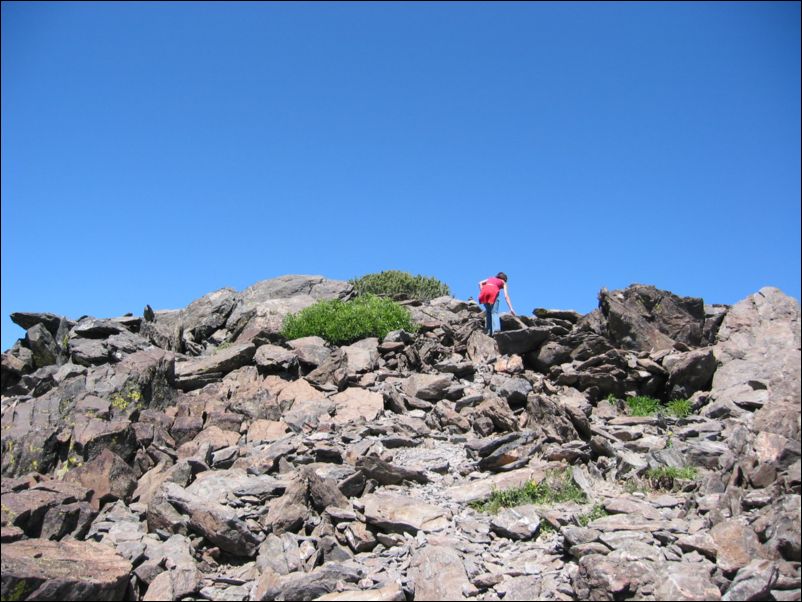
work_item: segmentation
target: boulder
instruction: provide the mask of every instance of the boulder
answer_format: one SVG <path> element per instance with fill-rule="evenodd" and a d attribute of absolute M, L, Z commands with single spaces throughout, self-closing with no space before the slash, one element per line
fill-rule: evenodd
<path fill-rule="evenodd" d="M 334 424 L 342 424 L 354 420 L 363 419 L 368 422 L 375 420 L 384 408 L 384 399 L 381 394 L 356 387 L 351 387 L 341 392 L 336 394 L 329 398 L 335 409 L 335 414 L 332 420 Z"/>
<path fill-rule="evenodd" d="M 365 519 L 367 523 L 383 531 L 394 533 L 408 532 L 414 535 L 420 531 L 428 532 L 441 530 L 447 527 L 449 523 L 448 517 L 450 513 L 446 509 L 405 496 L 393 494 L 381 493 L 364 495 L 360 500 L 364 507 Z"/>
<path fill-rule="evenodd" d="M 600 307 L 607 321 L 607 330 L 610 337 L 618 347 L 641 351 L 652 351 L 672 348 L 675 342 L 694 347 L 701 345 L 705 317 L 704 304 L 701 298 L 681 297 L 654 287 L 635 284 L 626 289 L 608 292 L 605 288 L 599 293 Z"/>
<path fill-rule="evenodd" d="M 175 364 L 175 381 L 176 387 L 185 391 L 199 388 L 210 382 L 219 380 L 226 374 L 249 363 L 255 354 L 256 347 L 251 343 L 231 345 L 233 346 L 217 351 L 211 355 L 189 360 Z"/>
<path fill-rule="evenodd" d="M 471 586 L 462 560 L 458 552 L 449 547 L 438 545 L 429 545 L 415 552 L 410 561 L 410 576 L 414 580 L 415 588 L 414 601 L 437 601 L 460 600 L 466 599 L 464 592 Z"/>
<path fill-rule="evenodd" d="M 449 388 L 454 382 L 454 375 L 449 373 L 439 373 L 437 374 L 414 374 L 406 379 L 404 386 L 404 392 L 413 397 L 430 401 L 436 401 L 444 398 Z"/>
<path fill-rule="evenodd" d="M 218 503 L 201 498 L 183 489 L 176 484 L 167 482 L 162 487 L 164 499 L 181 513 L 189 516 L 188 524 L 191 529 L 197 532 L 221 549 L 233 555 L 249 557 L 254 556 L 260 542 L 258 538 L 238 516 L 232 508 Z M 156 498 L 150 502 L 153 504 Z"/>
<path fill-rule="evenodd" d="M 42 367 L 56 363 L 59 353 L 59 348 L 52 334 L 42 323 L 38 323 L 30 328 L 26 334 L 25 342 L 28 348 L 32 351 L 34 360 L 37 367 Z"/>
<path fill-rule="evenodd" d="M 344 346 L 340 349 L 346 354 L 348 370 L 351 373 L 358 373 L 369 372 L 375 368 L 380 356 L 378 349 L 379 342 L 378 338 L 368 337 L 350 345 Z"/>
<path fill-rule="evenodd" d="M 674 354 L 664 357 L 662 365 L 668 372 L 669 376 L 666 387 L 669 399 L 687 399 L 697 391 L 709 389 L 716 367 L 716 362 L 712 348 L 708 347 L 680 354 Z"/>
<path fill-rule="evenodd" d="M 94 459 L 69 471 L 65 477 L 65 481 L 79 484 L 92 491 L 90 502 L 95 510 L 99 509 L 105 502 L 117 500 L 129 501 L 137 485 L 137 477 L 133 470 L 118 456 L 108 449 L 103 449 Z"/>
<path fill-rule="evenodd" d="M 713 378 L 711 392 L 713 398 L 718 401 L 729 401 L 737 404 L 744 395 L 750 395 L 753 391 L 766 390 L 769 399 L 790 402 L 799 406 L 801 398 L 800 367 L 802 356 L 800 349 L 800 303 L 775 288 L 766 287 L 733 306 L 724 319 L 718 334 L 718 341 L 713 349 L 719 365 Z"/>
<path fill-rule="evenodd" d="M 289 275 L 259 282 L 241 292 L 236 306 L 229 316 L 225 327 L 238 342 L 252 341 L 257 342 L 279 341 L 285 317 L 292 313 L 296 313 L 320 300 L 327 299 L 335 299 L 348 300 L 354 295 L 353 287 L 347 282 L 327 279 L 320 276 Z"/>
<path fill-rule="evenodd" d="M 516 354 L 523 354 L 534 351 L 545 341 L 549 338 L 550 330 L 544 327 L 531 327 L 512 330 L 506 330 L 493 334 L 500 353 L 505 355 Z"/>
<path fill-rule="evenodd" d="M 269 344 L 265 344 L 258 347 L 254 357 L 254 361 L 259 368 L 266 373 L 282 373 L 291 372 L 297 370 L 298 364 L 298 358 L 295 352 L 289 350 L 279 346 Z"/>
<path fill-rule="evenodd" d="M 2 561 L 2 599 L 7 600 L 124 600 L 132 567 L 131 563 L 116 553 L 114 549 L 94 542 L 65 540 L 59 542 L 37 539 L 29 539 L 3 545 Z"/>
<path fill-rule="evenodd" d="M 44 312 L 12 312 L 10 316 L 11 321 L 27 331 L 38 324 L 42 325 L 49 331 L 51 335 L 56 336 L 61 322 L 64 318 L 55 314 Z"/>

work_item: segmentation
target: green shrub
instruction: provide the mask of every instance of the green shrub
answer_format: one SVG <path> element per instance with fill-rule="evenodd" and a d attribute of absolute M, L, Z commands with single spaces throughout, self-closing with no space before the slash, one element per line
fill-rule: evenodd
<path fill-rule="evenodd" d="M 655 414 L 660 407 L 660 403 L 659 400 L 646 396 L 627 397 L 626 403 L 629 407 L 631 416 L 649 416 Z"/>
<path fill-rule="evenodd" d="M 545 479 L 538 483 L 530 481 L 521 486 L 504 490 L 494 490 L 488 500 L 474 502 L 469 505 L 476 510 L 495 514 L 501 507 L 512 507 L 526 504 L 549 505 L 573 501 L 579 503 L 587 502 L 587 498 L 580 488 L 573 482 L 570 471 L 553 471 L 547 475 Z"/>
<path fill-rule="evenodd" d="M 691 402 L 686 399 L 684 400 L 674 400 L 668 403 L 667 406 L 669 413 L 679 418 L 683 418 L 689 416 L 693 410 Z"/>
<path fill-rule="evenodd" d="M 407 309 L 391 300 L 371 295 L 366 295 L 347 302 L 339 300 L 322 300 L 296 314 L 286 316 L 281 334 L 288 339 L 295 339 L 307 336 L 320 336 L 334 345 L 349 344 L 361 339 L 374 336 L 381 338 L 391 331 L 401 329 L 414 333 L 416 328 Z"/>
<path fill-rule="evenodd" d="M 682 488 L 695 480 L 698 474 L 698 469 L 692 466 L 686 466 L 681 468 L 673 467 L 664 466 L 660 467 L 648 469 L 642 478 L 636 477 L 629 478 L 624 484 L 624 489 L 629 493 L 641 492 L 646 493 L 656 490 L 677 490 Z"/>
<path fill-rule="evenodd" d="M 409 273 L 395 270 L 391 270 L 378 273 L 369 274 L 349 281 L 360 295 L 371 294 L 392 297 L 400 297 L 425 301 L 444 295 L 450 295 L 450 289 L 446 284 L 433 277 L 428 277 L 420 275 L 413 276 Z"/>
<path fill-rule="evenodd" d="M 630 410 L 630 415 L 637 416 L 650 416 L 655 414 L 659 411 L 681 418 L 686 417 L 692 413 L 692 403 L 688 400 L 674 400 L 665 405 L 661 404 L 659 400 L 646 396 L 627 397 L 626 402 Z"/>
<path fill-rule="evenodd" d="M 603 505 L 597 504 L 596 503 L 590 511 L 577 517 L 577 521 L 580 526 L 585 527 L 592 521 L 605 516 L 608 516 L 609 514 Z"/>

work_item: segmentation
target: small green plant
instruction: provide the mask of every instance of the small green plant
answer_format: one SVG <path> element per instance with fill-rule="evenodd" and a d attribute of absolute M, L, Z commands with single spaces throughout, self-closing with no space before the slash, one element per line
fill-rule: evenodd
<path fill-rule="evenodd" d="M 663 406 L 659 400 L 646 396 L 627 397 L 626 402 L 629 408 L 630 415 L 637 416 L 650 416 L 660 412 L 680 418 L 686 417 L 692 413 L 692 403 L 688 400 L 674 400 Z"/>
<path fill-rule="evenodd" d="M 450 289 L 446 284 L 435 278 L 419 275 L 414 276 L 406 272 L 390 270 L 377 273 L 368 274 L 349 281 L 357 292 L 361 295 L 369 294 L 392 297 L 400 297 L 425 301 L 441 296 L 450 295 Z"/>
<path fill-rule="evenodd" d="M 694 480 L 698 474 L 698 470 L 695 467 L 689 466 L 679 468 L 664 466 L 647 470 L 643 478 L 633 478 L 628 480 L 624 485 L 624 489 L 629 493 L 641 492 L 646 493 L 655 490 L 674 490 L 682 487 L 686 483 Z"/>
<path fill-rule="evenodd" d="M 137 409 L 141 409 L 142 393 L 134 386 L 127 386 L 122 390 L 112 395 L 110 399 L 110 403 L 112 407 L 124 413 L 132 402 Z"/>
<path fill-rule="evenodd" d="M 233 343 L 230 341 L 225 341 L 221 343 L 216 347 L 215 352 L 217 352 L 228 348 L 231 347 Z"/>
<path fill-rule="evenodd" d="M 617 398 L 613 393 L 609 393 L 605 399 L 610 403 L 612 404 L 616 404 L 617 402 Z"/>
<path fill-rule="evenodd" d="M 592 521 L 605 516 L 609 514 L 603 506 L 599 504 L 595 504 L 590 511 L 577 517 L 577 521 L 580 526 L 585 527 Z"/>
<path fill-rule="evenodd" d="M 286 339 L 295 339 L 308 336 L 319 336 L 331 343 L 339 345 L 352 343 L 358 340 L 373 336 L 381 338 L 391 331 L 401 329 L 414 333 L 416 328 L 407 309 L 392 300 L 371 295 L 366 295 L 347 302 L 339 300 L 322 300 L 296 314 L 285 317 L 282 334 Z"/>
<path fill-rule="evenodd" d="M 667 405 L 668 412 L 673 415 L 679 418 L 684 418 L 690 415 L 693 409 L 690 401 L 686 399 L 679 400 L 670 401 Z"/>
<path fill-rule="evenodd" d="M 660 403 L 659 400 L 646 396 L 627 397 L 626 402 L 630 410 L 630 414 L 634 416 L 649 416 L 655 414 L 660 407 Z"/>
<path fill-rule="evenodd" d="M 469 505 L 476 510 L 493 514 L 503 507 L 512 507 L 526 504 L 545 505 L 553 505 L 558 503 L 571 502 L 586 503 L 586 496 L 578 486 L 573 482 L 570 471 L 565 471 L 553 471 L 547 474 L 546 478 L 540 482 L 529 481 L 523 485 L 505 490 L 494 490 L 488 500 L 473 502 Z"/>
<path fill-rule="evenodd" d="M 24 600 L 28 593 L 28 587 L 27 582 L 22 578 L 14 587 L 12 591 L 9 593 L 9 597 L 7 598 L 10 602 L 14 602 Z"/>

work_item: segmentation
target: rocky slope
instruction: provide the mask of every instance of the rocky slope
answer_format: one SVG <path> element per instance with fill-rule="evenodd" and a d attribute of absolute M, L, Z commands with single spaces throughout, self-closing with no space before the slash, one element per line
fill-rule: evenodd
<path fill-rule="evenodd" d="M 143 317 L 69 319 L 39 312 L 11 315 L 28 334 L 2 357 L 2 598 L 17 600 L 625 600 L 800 600 L 800 303 L 769 287 L 729 308 L 643 286 L 600 293 L 598 309 L 584 316 L 571 311 L 538 309 L 530 317 L 503 317 L 503 332 L 492 338 L 481 333 L 482 313 L 476 305 L 447 297 L 408 306 L 421 329 L 414 335 L 400 331 L 337 348 L 313 337 L 287 342 L 278 335 L 283 317 L 320 299 L 353 297 L 349 284 L 318 277 L 290 276 L 258 283 L 244 291 L 218 290 L 175 312 L 145 309 Z M 489 514 L 470 505 L 497 490 L 555 478 L 566 474 L 587 500 L 543 506 L 526 505 Z M 635 395 L 691 400 L 694 412 L 686 418 L 630 416 L 622 399 Z M 695 466 L 697 477 L 686 481 L 645 479 L 649 468 Z"/>

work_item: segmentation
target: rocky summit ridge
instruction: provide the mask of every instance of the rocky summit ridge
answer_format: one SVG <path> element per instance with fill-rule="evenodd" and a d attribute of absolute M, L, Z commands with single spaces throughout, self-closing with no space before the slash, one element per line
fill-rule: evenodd
<path fill-rule="evenodd" d="M 777 289 L 764 288 L 733 306 L 712 305 L 641 284 L 599 294 L 599 308 L 585 315 L 566 310 L 536 309 L 531 316 L 502 316 L 502 331 L 492 338 L 482 333 L 483 313 L 476 304 L 444 296 L 427 302 L 404 301 L 419 329 L 334 347 L 316 336 L 285 342 L 280 333 L 284 317 L 322 299 L 350 299 L 356 295 L 350 284 L 317 276 L 287 276 L 258 283 L 243 291 L 217 290 L 176 311 L 145 309 L 142 316 L 72 319 L 47 313 L 11 314 L 27 334 L 2 356 L 2 600 L 800 600 L 800 305 Z M 519 505 L 489 512 L 474 504 L 526 483 L 544 483 L 561 474 L 582 495 L 565 503 Z M 632 415 L 624 399 L 688 400 L 689 415 Z M 692 477 L 682 480 L 658 469 L 691 470 Z"/>

